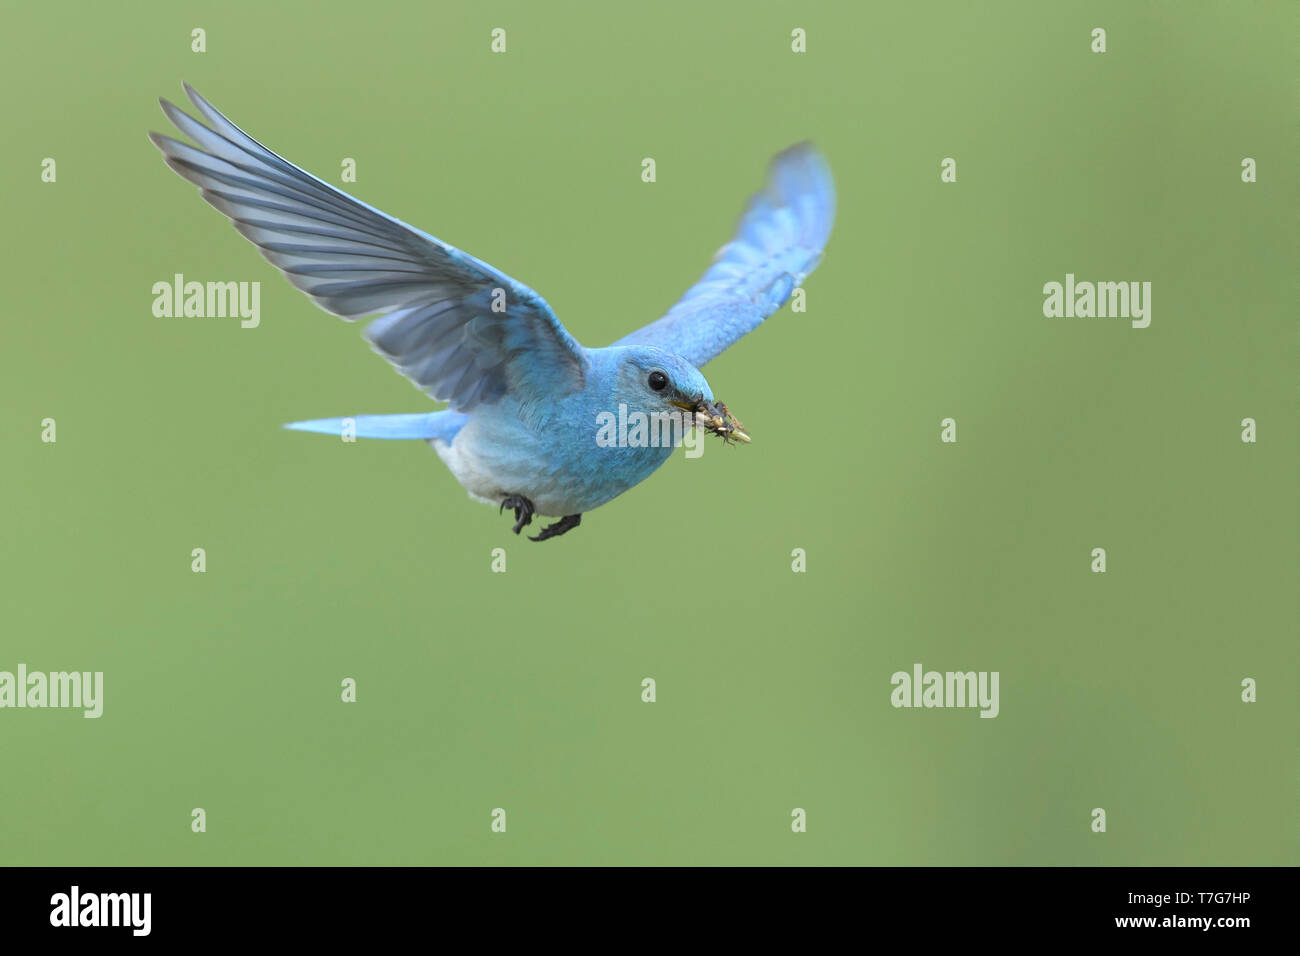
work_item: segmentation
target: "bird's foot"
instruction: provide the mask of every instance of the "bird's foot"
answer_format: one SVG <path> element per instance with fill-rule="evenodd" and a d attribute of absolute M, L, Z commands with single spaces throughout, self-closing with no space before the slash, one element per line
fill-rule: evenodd
<path fill-rule="evenodd" d="M 524 527 L 530 524 L 535 510 L 531 501 L 525 497 L 518 495 L 511 495 L 504 499 L 499 509 L 499 514 L 507 507 L 514 509 L 515 521 L 512 530 L 517 536 Z"/>
<path fill-rule="evenodd" d="M 560 521 L 544 527 L 541 533 L 536 536 L 530 536 L 530 540 L 537 541 L 542 541 L 559 536 L 578 526 L 581 521 L 581 514 L 574 514 L 562 517 Z"/>

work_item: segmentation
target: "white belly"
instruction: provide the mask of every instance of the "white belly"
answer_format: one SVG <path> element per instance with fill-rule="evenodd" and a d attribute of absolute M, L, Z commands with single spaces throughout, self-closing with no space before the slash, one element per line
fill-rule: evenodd
<path fill-rule="evenodd" d="M 595 442 L 596 428 L 568 425 L 558 418 L 542 427 L 527 427 L 509 407 L 494 408 L 472 417 L 450 442 L 437 437 L 429 442 L 450 471 L 475 500 L 499 506 L 508 496 L 522 496 L 531 501 L 537 513 L 549 516 L 584 514 L 603 504 L 647 477 L 671 454 L 671 447 L 653 448 L 632 447 L 600 449 L 583 447 L 580 442 Z"/>
<path fill-rule="evenodd" d="M 499 506 L 506 497 L 519 494 L 529 499 L 538 514 L 557 516 L 583 513 L 597 504 L 576 499 L 568 482 L 561 477 L 538 467 L 535 459 L 504 459 L 499 456 L 478 454 L 463 430 L 451 444 L 439 438 L 429 442 L 456 479 L 475 500 Z"/>

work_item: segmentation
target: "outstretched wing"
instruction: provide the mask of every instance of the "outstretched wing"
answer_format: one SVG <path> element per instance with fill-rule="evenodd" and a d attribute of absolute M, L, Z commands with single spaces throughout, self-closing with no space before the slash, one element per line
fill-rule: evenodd
<path fill-rule="evenodd" d="M 663 317 L 619 340 L 615 345 L 654 345 L 674 353 L 701 367 L 758 325 L 787 301 L 791 294 L 818 265 L 835 217 L 835 190 L 829 167 L 819 150 L 810 143 L 801 143 L 776 155 L 771 163 L 765 188 L 751 198 L 732 239 L 718 251 L 709 270 Z"/>
<path fill-rule="evenodd" d="M 376 350 L 429 396 L 463 412 L 510 392 L 529 402 L 549 398 L 582 388 L 588 363 L 585 350 L 566 332 L 542 296 L 487 264 L 352 197 L 295 166 L 249 137 L 186 84 L 188 97 L 210 125 L 204 125 L 164 99 L 160 101 L 165 114 L 198 148 L 154 132 L 149 135 L 173 170 L 200 188 L 202 197 L 221 212 L 295 285 L 325 310 L 349 320 L 383 312 L 363 333 Z"/>

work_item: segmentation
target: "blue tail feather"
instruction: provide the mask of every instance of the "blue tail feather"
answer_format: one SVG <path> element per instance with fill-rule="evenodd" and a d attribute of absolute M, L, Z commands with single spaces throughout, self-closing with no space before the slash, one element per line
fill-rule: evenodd
<path fill-rule="evenodd" d="M 394 439 L 430 439 L 437 438 L 450 441 L 468 420 L 468 415 L 448 410 L 429 413 L 377 415 L 360 415 L 351 417 L 310 420 L 284 424 L 286 429 L 342 436 L 346 425 L 351 422 L 351 434 L 359 438 Z"/>

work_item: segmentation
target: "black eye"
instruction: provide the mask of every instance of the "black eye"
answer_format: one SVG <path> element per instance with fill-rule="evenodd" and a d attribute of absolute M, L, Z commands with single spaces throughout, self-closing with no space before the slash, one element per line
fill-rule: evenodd
<path fill-rule="evenodd" d="M 648 384 L 651 389 L 655 391 L 661 391 L 668 385 L 668 377 L 662 372 L 657 370 L 651 372 L 648 378 Z"/>

